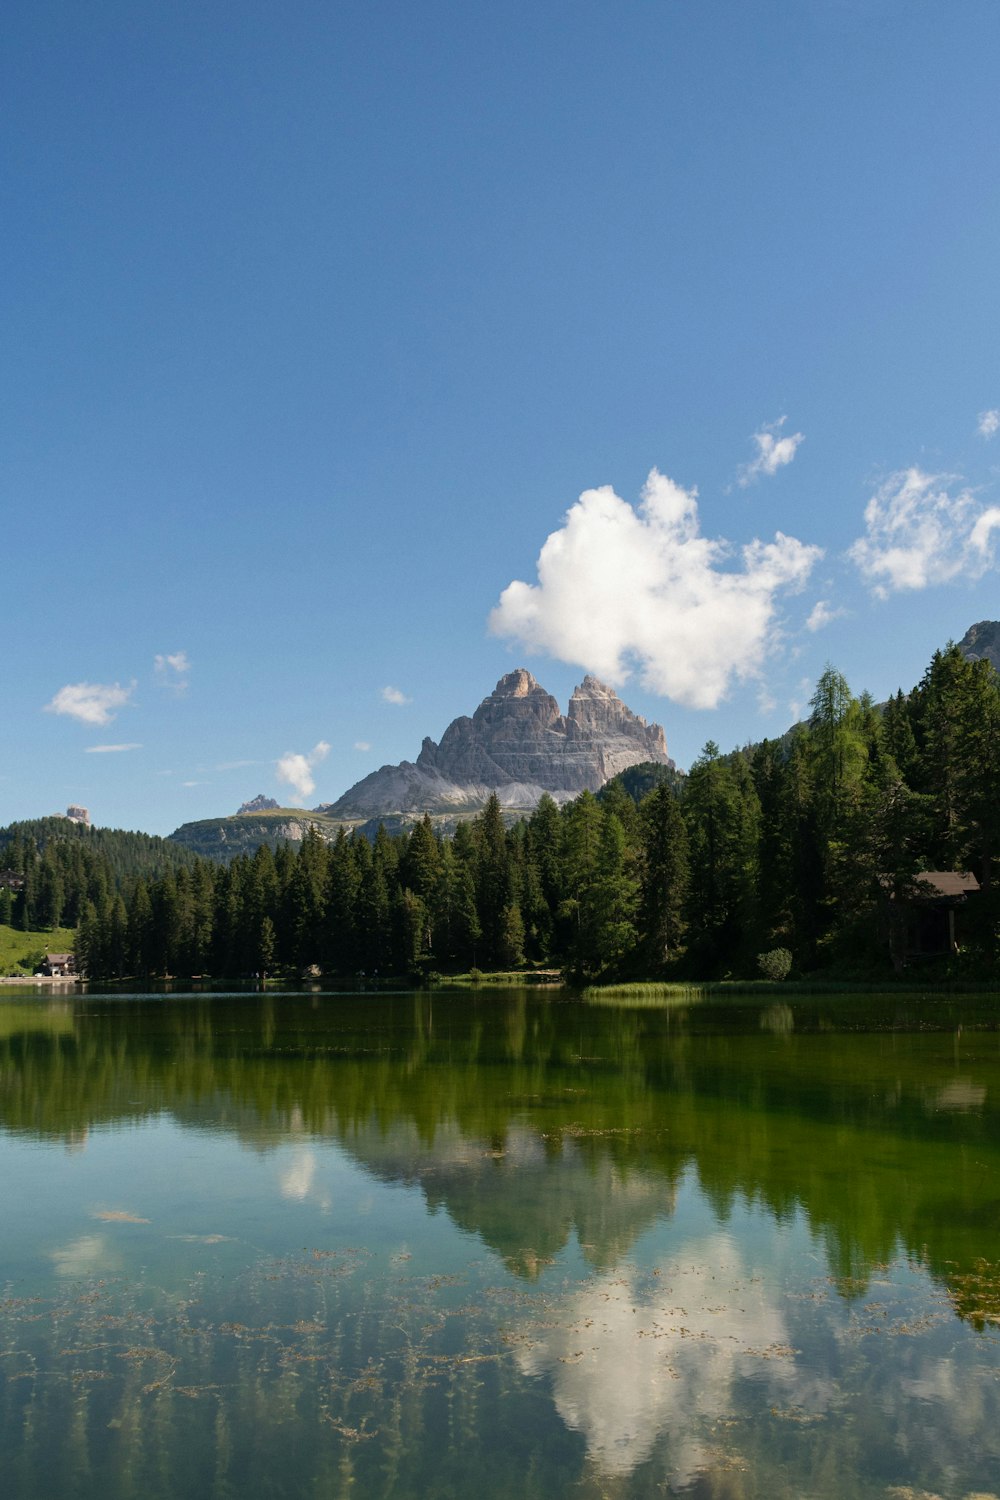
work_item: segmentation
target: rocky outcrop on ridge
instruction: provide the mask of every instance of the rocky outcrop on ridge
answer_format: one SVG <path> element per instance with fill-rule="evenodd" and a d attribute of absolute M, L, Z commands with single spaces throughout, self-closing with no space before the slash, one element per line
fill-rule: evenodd
<path fill-rule="evenodd" d="M 1000 671 L 1000 621 L 989 621 L 985 620 L 973 624 L 966 632 L 959 644 L 959 648 L 966 657 L 971 660 L 984 659 L 989 661 L 996 670 Z"/>
<path fill-rule="evenodd" d="M 280 804 L 275 800 L 261 793 L 252 799 L 242 804 L 237 815 L 252 814 L 271 811 L 279 808 Z"/>
<path fill-rule="evenodd" d="M 448 726 L 439 743 L 425 739 L 417 761 L 382 767 L 349 789 L 339 800 L 316 810 L 333 818 L 369 818 L 390 815 L 476 811 L 495 791 L 503 807 L 512 810 L 530 810 L 546 791 L 558 801 L 568 800 L 584 790 L 597 791 L 609 778 L 642 761 L 670 764 L 663 729 L 632 713 L 609 687 L 589 675 L 574 691 L 564 716 L 554 698 L 524 668 L 505 675 L 472 716 L 459 717 Z"/>
<path fill-rule="evenodd" d="M 181 844 L 196 855 L 225 863 L 241 855 L 251 855 L 264 844 L 274 851 L 285 844 L 300 844 L 310 828 L 315 828 L 327 842 L 334 840 L 341 825 L 314 814 L 281 808 L 258 814 L 247 813 L 186 823 L 169 835 L 170 841 Z"/>

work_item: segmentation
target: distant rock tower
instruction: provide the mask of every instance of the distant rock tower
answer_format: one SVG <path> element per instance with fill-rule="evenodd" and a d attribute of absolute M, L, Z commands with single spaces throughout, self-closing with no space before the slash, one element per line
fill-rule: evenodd
<path fill-rule="evenodd" d="M 70 821 L 87 827 L 91 827 L 91 820 L 88 808 L 76 805 L 68 805 L 65 816 Z"/>
<path fill-rule="evenodd" d="M 259 813 L 278 809 L 280 804 L 272 798 L 268 798 L 262 793 L 241 805 L 237 815 Z"/>

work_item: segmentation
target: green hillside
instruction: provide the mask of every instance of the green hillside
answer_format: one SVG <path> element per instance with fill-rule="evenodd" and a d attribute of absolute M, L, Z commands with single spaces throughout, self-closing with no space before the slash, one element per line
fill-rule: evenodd
<path fill-rule="evenodd" d="M 0 924 L 24 933 L 51 934 L 54 929 L 77 927 L 89 904 L 99 911 L 108 910 L 121 895 L 132 892 L 138 882 L 150 882 L 191 867 L 195 862 L 192 852 L 157 836 L 115 829 L 92 828 L 57 816 L 14 823 L 0 830 Z"/>
<path fill-rule="evenodd" d="M 263 844 L 273 850 L 286 843 L 300 843 L 308 827 L 315 826 L 325 839 L 332 840 L 342 826 L 350 832 L 355 822 L 334 819 L 300 808 L 280 808 L 266 811 L 202 820 L 184 824 L 170 835 L 168 841 L 193 854 L 225 862 L 244 854 L 251 854 Z"/>
<path fill-rule="evenodd" d="M 685 774 L 672 765 L 664 765 L 652 762 L 643 762 L 630 767 L 609 780 L 596 794 L 599 801 L 604 802 L 614 795 L 615 789 L 621 788 L 637 805 L 651 791 L 660 785 L 667 784 L 679 795 L 684 785 Z"/>
<path fill-rule="evenodd" d="M 37 959 L 45 952 L 65 952 L 74 950 L 76 935 L 75 929 L 62 927 L 49 930 L 21 931 L 0 923 L 0 975 L 10 975 L 16 973 L 30 974 L 34 972 Z"/>
<path fill-rule="evenodd" d="M 406 833 L 422 820 L 418 814 L 389 814 L 367 820 L 334 818 L 322 813 L 296 808 L 279 808 L 260 813 L 238 814 L 186 823 L 169 835 L 167 842 L 176 844 L 189 853 L 226 863 L 241 855 L 252 855 L 262 844 L 274 851 L 284 843 L 300 844 L 307 828 L 313 825 L 328 842 L 334 840 L 341 827 L 349 834 L 356 831 L 372 840 L 381 825 L 391 836 Z M 473 821 L 478 810 L 471 809 L 458 813 L 430 814 L 431 824 L 435 831 L 445 836 L 453 835 L 459 824 Z M 524 813 L 504 811 L 503 818 L 507 825 L 520 821 Z"/>
<path fill-rule="evenodd" d="M 105 861 L 116 881 L 132 877 L 156 878 L 167 870 L 189 866 L 192 862 L 188 853 L 164 838 L 137 831 L 86 826 L 61 817 L 55 816 L 16 822 L 0 829 L 0 868 L 10 865 L 23 871 L 26 851 L 42 856 L 48 850 L 54 851 L 64 866 L 90 863 L 96 858 Z"/>

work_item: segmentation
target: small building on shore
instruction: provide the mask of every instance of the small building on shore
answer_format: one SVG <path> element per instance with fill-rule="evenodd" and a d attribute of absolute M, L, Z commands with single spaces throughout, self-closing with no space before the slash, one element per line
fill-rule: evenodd
<path fill-rule="evenodd" d="M 77 973 L 75 955 L 72 951 L 67 953 L 47 953 L 41 966 L 41 972 L 50 977 L 76 977 Z"/>
<path fill-rule="evenodd" d="M 972 872 L 928 870 L 916 873 L 903 889 L 894 889 L 889 877 L 883 877 L 882 886 L 888 905 L 888 940 L 894 967 L 898 970 L 912 962 L 948 956 L 960 952 L 963 924 L 970 897 L 974 899 L 981 886 Z"/>

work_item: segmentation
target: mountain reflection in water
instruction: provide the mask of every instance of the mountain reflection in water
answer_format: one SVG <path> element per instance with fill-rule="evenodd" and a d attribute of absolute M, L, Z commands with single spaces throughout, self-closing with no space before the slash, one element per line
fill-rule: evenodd
<path fill-rule="evenodd" d="M 0 1458 L 18 1500 L 66 1489 L 81 1496 L 296 1495 L 699 1495 L 987 1495 L 1000 1469 L 1000 1053 L 993 1007 L 987 1001 L 886 996 L 629 1007 L 512 991 L 485 995 L 82 998 L 56 1008 L 0 1003 L 0 1169 L 8 1186 L 0 1334 Z"/>

